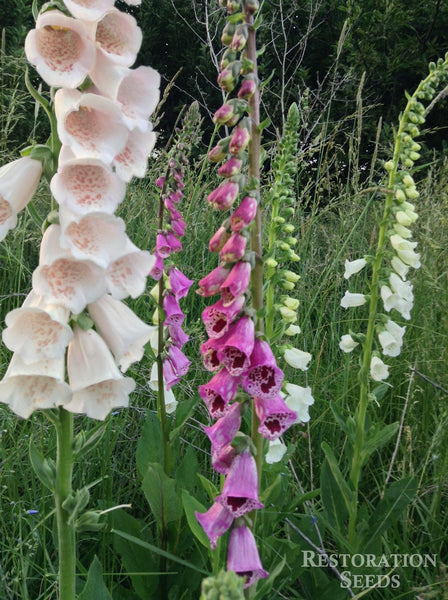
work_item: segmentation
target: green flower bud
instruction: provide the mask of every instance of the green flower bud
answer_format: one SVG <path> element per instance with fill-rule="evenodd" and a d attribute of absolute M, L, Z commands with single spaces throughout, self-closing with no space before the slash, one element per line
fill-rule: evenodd
<path fill-rule="evenodd" d="M 264 264 L 269 268 L 274 268 L 278 266 L 278 262 L 273 258 L 271 257 L 266 260 Z"/>
<path fill-rule="evenodd" d="M 220 571 L 219 575 L 208 577 L 202 581 L 200 600 L 244 600 L 244 587 L 245 579 L 244 577 L 240 577 L 233 571 Z"/>
<path fill-rule="evenodd" d="M 405 193 L 408 199 L 415 199 L 419 197 L 419 193 L 416 188 L 415 185 L 414 187 L 410 187 L 405 189 Z"/>
<path fill-rule="evenodd" d="M 285 306 L 279 307 L 279 311 L 284 322 L 289 324 L 293 323 L 297 321 L 297 315 L 295 311 Z"/>
<path fill-rule="evenodd" d="M 291 262 L 299 262 L 300 260 L 300 256 L 298 256 L 295 252 L 291 251 L 288 256 L 288 257 Z"/>
<path fill-rule="evenodd" d="M 404 191 L 401 189 L 396 189 L 395 192 L 395 199 L 399 202 L 403 202 L 406 200 L 406 196 Z"/>
<path fill-rule="evenodd" d="M 287 234 L 293 233 L 295 228 L 294 225 L 290 224 L 287 224 L 283 229 L 283 231 Z"/>
<path fill-rule="evenodd" d="M 295 287 L 293 283 L 288 281 L 283 281 L 281 284 L 282 288 L 288 291 L 292 291 L 294 288 Z"/>
<path fill-rule="evenodd" d="M 389 172 L 393 171 L 395 167 L 395 165 L 394 161 L 390 160 L 384 164 L 384 166 L 385 170 Z"/>
<path fill-rule="evenodd" d="M 289 296 L 282 296 L 281 300 L 284 305 L 288 308 L 292 310 L 297 310 L 297 309 L 299 305 L 299 300 L 295 298 L 293 298 Z"/>
<path fill-rule="evenodd" d="M 299 282 L 300 277 L 301 276 L 289 270 L 286 270 L 282 272 L 282 276 L 286 279 L 285 280 L 293 283 L 297 283 L 298 280 Z"/>
<path fill-rule="evenodd" d="M 407 187 L 415 187 L 415 183 L 412 177 L 408 174 L 406 174 L 403 178 L 402 180 L 403 184 Z"/>
<path fill-rule="evenodd" d="M 289 236 L 291 237 L 287 237 L 285 241 L 291 246 L 293 246 L 297 244 L 297 239 L 293 237 Z"/>

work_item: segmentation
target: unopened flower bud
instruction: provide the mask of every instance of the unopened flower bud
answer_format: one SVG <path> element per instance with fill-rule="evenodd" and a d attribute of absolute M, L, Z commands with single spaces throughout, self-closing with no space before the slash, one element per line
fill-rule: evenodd
<path fill-rule="evenodd" d="M 227 10 L 229 14 L 232 14 L 241 10 L 241 0 L 227 0 Z"/>
<path fill-rule="evenodd" d="M 224 124 L 228 122 L 234 115 L 234 107 L 228 103 L 225 103 L 216 111 L 213 117 L 213 122 L 220 124 Z"/>
<path fill-rule="evenodd" d="M 219 141 L 217 145 L 210 151 L 208 155 L 208 159 L 212 162 L 219 162 L 225 158 L 228 152 L 230 139 L 230 135 L 229 137 L 223 139 Z"/>
<path fill-rule="evenodd" d="M 282 288 L 288 291 L 290 291 L 294 290 L 295 285 L 291 282 L 287 281 L 283 281 L 281 284 Z"/>
<path fill-rule="evenodd" d="M 242 24 L 238 24 L 235 30 L 235 32 L 231 43 L 231 47 L 234 52 L 240 52 L 245 48 L 248 37 L 248 27 L 246 23 Z"/>
<path fill-rule="evenodd" d="M 295 298 L 293 298 L 289 296 L 283 296 L 281 299 L 283 304 L 288 308 L 292 310 L 297 310 L 297 309 L 299 305 L 299 300 Z"/>
<path fill-rule="evenodd" d="M 230 234 L 225 226 L 221 226 L 215 233 L 210 240 L 209 245 L 209 252 L 219 252 L 223 247 L 227 241 L 230 237 Z"/>
<path fill-rule="evenodd" d="M 237 156 L 233 156 L 225 162 L 218 170 L 218 174 L 222 177 L 231 177 L 237 174 L 241 171 L 242 164 L 242 160 L 236 157 Z"/>
<path fill-rule="evenodd" d="M 220 210 L 224 210 L 230 207 L 235 201 L 238 196 L 239 190 L 239 186 L 236 182 L 228 180 L 222 183 L 214 190 L 208 195 L 207 199 L 210 204 L 216 209 Z"/>
<path fill-rule="evenodd" d="M 282 272 L 282 274 L 286 281 L 293 282 L 291 283 L 296 283 L 300 278 L 301 277 L 297 274 L 289 270 L 286 270 Z"/>
<path fill-rule="evenodd" d="M 256 14 L 259 9 L 259 0 L 246 0 L 245 7 L 245 9 L 248 15 L 252 15 Z"/>
<path fill-rule="evenodd" d="M 236 24 L 229 21 L 230 22 L 227 22 L 223 29 L 221 37 L 221 41 L 224 46 L 230 46 L 232 42 L 234 34 L 236 30 Z"/>
<path fill-rule="evenodd" d="M 240 122 L 234 131 L 229 144 L 229 152 L 234 155 L 239 154 L 246 149 L 250 139 L 250 123 L 248 119 L 244 117 Z"/>
<path fill-rule="evenodd" d="M 401 189 L 397 189 L 395 192 L 395 199 L 400 203 L 405 201 L 406 200 L 406 196 L 404 191 Z"/>
<path fill-rule="evenodd" d="M 230 221 L 231 227 L 233 231 L 239 231 L 244 228 L 248 226 L 252 222 L 255 217 L 257 209 L 257 201 L 255 197 L 249 196 L 245 196 L 241 202 L 239 206 L 231 216 Z"/>
<path fill-rule="evenodd" d="M 278 262 L 273 258 L 272 257 L 265 260 L 265 266 L 269 268 L 275 268 L 278 266 Z"/>
<path fill-rule="evenodd" d="M 297 321 L 297 315 L 295 311 L 285 306 L 280 306 L 279 311 L 284 322 L 289 324 L 293 323 Z"/>
<path fill-rule="evenodd" d="M 257 85 L 255 75 L 251 73 L 244 78 L 242 83 L 238 92 L 238 98 L 243 99 L 247 99 L 253 96 L 256 90 Z"/>

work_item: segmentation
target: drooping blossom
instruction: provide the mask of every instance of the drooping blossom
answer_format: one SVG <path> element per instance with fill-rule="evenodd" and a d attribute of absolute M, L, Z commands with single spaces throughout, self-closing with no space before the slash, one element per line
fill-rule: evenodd
<path fill-rule="evenodd" d="M 291 349 L 286 349 L 283 356 L 286 362 L 293 368 L 305 371 L 308 369 L 308 366 L 313 356 L 309 353 L 296 348 Z"/>
<path fill-rule="evenodd" d="M 233 522 L 234 518 L 231 512 L 225 507 L 220 504 L 215 502 L 210 508 L 209 510 L 204 513 L 195 512 L 195 515 L 208 537 L 210 541 L 211 548 L 215 550 L 218 538 L 222 536 L 229 528 Z"/>
<path fill-rule="evenodd" d="M 268 577 L 269 573 L 263 569 L 257 548 L 255 539 L 250 529 L 244 524 L 231 530 L 229 541 L 227 561 L 227 570 L 236 572 L 240 576 L 246 579 L 244 587 L 247 588 L 260 579 Z"/>
<path fill-rule="evenodd" d="M 255 509 L 259 509 L 263 507 L 262 503 L 258 500 L 258 478 L 255 460 L 248 448 L 241 453 L 235 456 L 223 487 L 222 493 L 216 497 L 215 501 L 228 508 L 235 518 L 239 517 Z"/>
<path fill-rule="evenodd" d="M 288 382 L 285 387 L 287 394 L 285 400 L 286 405 L 297 414 L 297 418 L 296 423 L 306 423 L 310 420 L 310 416 L 308 412 L 310 406 L 314 405 L 314 399 L 312 395 L 312 391 L 310 387 L 304 387 Z"/>
<path fill-rule="evenodd" d="M 222 365 L 224 365 L 232 376 L 238 376 L 243 374 L 249 366 L 252 353 L 254 346 L 254 337 L 255 333 L 253 320 L 247 316 L 243 316 L 237 322 L 232 324 L 227 335 L 224 338 L 217 352 L 218 359 Z"/>
<path fill-rule="evenodd" d="M 124 181 L 128 183 L 133 177 L 143 178 L 145 176 L 147 167 L 147 160 L 153 150 L 156 140 L 156 135 L 152 130 L 152 126 L 149 125 L 147 131 L 134 130 L 129 132 L 127 140 L 124 147 L 114 158 L 112 163 L 119 177 Z"/>
<path fill-rule="evenodd" d="M 361 271 L 365 266 L 368 262 L 363 258 L 351 261 L 345 260 L 345 267 L 344 278 L 349 279 L 352 275 L 357 273 Z"/>
<path fill-rule="evenodd" d="M 115 63 L 127 67 L 131 66 L 135 61 L 142 42 L 142 34 L 141 30 L 133 16 L 114 8 L 106 13 L 98 22 L 94 24 L 94 38 L 100 52 L 101 52 Z"/>
<path fill-rule="evenodd" d="M 220 265 L 214 269 L 207 275 L 198 282 L 199 287 L 196 291 L 197 294 L 202 296 L 207 297 L 218 294 L 223 284 L 230 272 L 229 267 L 222 265 Z M 249 274 L 250 272 L 250 264 L 249 266 Z"/>
<path fill-rule="evenodd" d="M 382 347 L 382 351 L 384 355 L 394 357 L 399 356 L 403 342 L 403 337 L 407 327 L 401 327 L 396 323 L 389 319 L 385 324 L 385 328 L 379 332 L 378 339 Z"/>
<path fill-rule="evenodd" d="M 378 356 L 374 355 L 371 359 L 370 368 L 370 375 L 374 381 L 381 381 L 387 379 L 389 375 L 389 368 Z"/>
<path fill-rule="evenodd" d="M 113 8 L 114 0 L 96 0 L 87 2 L 84 0 L 64 0 L 64 3 L 73 16 L 83 21 L 91 21 L 95 22 L 104 16 L 107 12 Z"/>
<path fill-rule="evenodd" d="M 232 400 L 237 392 L 239 381 L 238 377 L 233 376 L 226 368 L 223 368 L 216 373 L 208 383 L 199 386 L 199 394 L 204 401 L 212 418 L 219 418 L 223 416 L 227 413 L 229 404 Z"/>
<path fill-rule="evenodd" d="M 365 304 L 367 300 L 365 294 L 355 293 L 351 293 L 348 291 L 346 291 L 344 296 L 341 301 L 341 306 L 346 309 L 350 307 L 356 307 Z"/>
<path fill-rule="evenodd" d="M 244 304 L 245 298 L 241 296 L 229 306 L 225 306 L 222 299 L 205 309 L 202 314 L 202 319 L 204 323 L 207 333 L 210 338 L 216 339 L 221 337 L 228 332 L 232 323 L 238 316 Z"/>
<path fill-rule="evenodd" d="M 265 461 L 269 464 L 273 464 L 279 462 L 283 457 L 287 450 L 286 446 L 280 438 L 276 438 L 276 439 L 269 442 L 269 447 L 267 452 L 265 456 Z"/>
<path fill-rule="evenodd" d="M 256 339 L 254 345 L 253 351 L 250 358 L 250 364 L 247 369 L 243 374 L 241 384 L 244 390 L 252 395 L 269 400 L 275 398 L 281 388 L 284 376 L 282 371 L 277 365 L 276 360 L 268 343 L 261 339 Z"/>
<path fill-rule="evenodd" d="M 139 250 L 133 243 L 128 240 L 123 254 L 111 263 L 108 267 L 105 275 L 106 279 L 107 291 L 115 298 L 121 300 L 129 296 L 135 298 L 141 295 L 145 291 L 147 277 L 153 267 L 155 261 L 155 257 L 146 251 Z"/>
<path fill-rule="evenodd" d="M 297 413 L 288 406 L 280 395 L 268 399 L 255 396 L 254 401 L 255 410 L 260 423 L 258 432 L 271 442 L 279 437 L 297 421 Z"/>
<path fill-rule="evenodd" d="M 212 449 L 219 450 L 224 446 L 228 444 L 232 441 L 239 429 L 241 424 L 241 404 L 238 402 L 234 402 L 228 409 L 224 416 L 220 418 L 211 427 L 203 427 L 212 445 Z"/>
<path fill-rule="evenodd" d="M 344 334 L 341 338 L 341 340 L 339 344 L 340 349 L 344 352 L 349 353 L 353 351 L 359 344 L 359 343 L 354 340 L 353 339 L 350 334 Z"/>

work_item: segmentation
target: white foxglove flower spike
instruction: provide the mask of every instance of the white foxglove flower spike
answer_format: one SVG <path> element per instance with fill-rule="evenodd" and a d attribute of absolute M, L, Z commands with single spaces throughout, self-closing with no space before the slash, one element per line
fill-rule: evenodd
<path fill-rule="evenodd" d="M 354 307 L 361 306 L 366 303 L 367 300 L 365 294 L 355 293 L 351 293 L 348 291 L 346 291 L 344 296 L 341 301 L 341 306 L 346 309 L 350 307 Z"/>
<path fill-rule="evenodd" d="M 312 355 L 299 349 L 286 349 L 283 356 L 285 360 L 291 367 L 305 371 L 308 367 L 309 363 L 312 359 Z"/>
<path fill-rule="evenodd" d="M 373 380 L 378 381 L 382 381 L 388 378 L 389 374 L 389 368 L 379 357 L 374 355 L 371 360 L 370 367 L 370 374 Z"/>
<path fill-rule="evenodd" d="M 348 279 L 354 274 L 359 272 L 367 265 L 367 261 L 363 258 L 351 261 L 345 260 L 345 268 L 344 279 Z"/>
<path fill-rule="evenodd" d="M 296 423 L 307 423 L 310 419 L 310 415 L 308 414 L 309 406 L 314 405 L 314 399 L 312 395 L 312 391 L 310 387 L 304 387 L 291 383 L 287 383 L 285 387 L 287 394 L 285 402 L 289 408 L 297 413 L 297 419 Z"/>

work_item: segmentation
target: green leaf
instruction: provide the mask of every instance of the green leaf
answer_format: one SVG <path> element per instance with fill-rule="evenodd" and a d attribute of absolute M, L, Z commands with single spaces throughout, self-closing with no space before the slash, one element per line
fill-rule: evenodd
<path fill-rule="evenodd" d="M 183 399 L 178 405 L 176 409 L 176 426 L 170 433 L 169 438 L 171 442 L 180 434 L 184 425 L 187 420 L 191 415 L 199 402 L 199 397 L 194 395 L 187 399 Z"/>
<path fill-rule="evenodd" d="M 68 521 L 69 524 L 73 522 L 79 513 L 86 507 L 88 503 L 90 498 L 90 494 L 87 487 L 84 487 L 71 493 L 71 495 L 66 498 L 62 504 L 62 508 L 70 514 Z"/>
<path fill-rule="evenodd" d="M 157 415 L 147 410 L 146 416 L 141 434 L 137 444 L 136 459 L 137 470 L 142 479 L 147 471 L 148 464 L 152 462 L 163 462 L 163 441 L 161 425 Z"/>
<path fill-rule="evenodd" d="M 231 23 L 239 23 L 244 21 L 244 17 L 243 13 L 239 12 L 240 13 L 234 13 L 226 17 L 226 20 Z"/>
<path fill-rule="evenodd" d="M 364 444 L 361 455 L 364 463 L 374 451 L 378 450 L 389 442 L 396 434 L 400 423 L 396 422 L 385 426 L 379 424 L 372 433 L 369 433 L 367 439 Z"/>
<path fill-rule="evenodd" d="M 106 423 L 101 423 L 86 433 L 83 429 L 75 436 L 74 443 L 74 450 L 75 460 L 79 460 L 81 458 L 95 447 L 100 442 L 103 437 L 106 430 Z"/>
<path fill-rule="evenodd" d="M 30 460 L 33 468 L 38 478 L 44 486 L 53 492 L 55 488 L 56 474 L 56 469 L 54 461 L 50 459 L 45 459 L 35 446 L 31 437 L 29 447 Z"/>
<path fill-rule="evenodd" d="M 182 504 L 176 490 L 176 483 L 174 479 L 168 477 L 164 471 L 161 463 L 149 463 L 145 476 L 142 483 L 142 488 L 154 516 L 158 524 L 162 525 L 177 520 L 182 516 L 183 512 Z"/>
<path fill-rule="evenodd" d="M 271 119 L 268 117 L 265 119 L 258 125 L 257 130 L 260 133 L 271 124 Z"/>
<path fill-rule="evenodd" d="M 202 484 L 210 499 L 210 500 L 214 501 L 215 497 L 220 493 L 216 487 L 210 480 L 198 473 L 197 475 L 199 478 Z"/>
<path fill-rule="evenodd" d="M 339 489 L 345 505 L 349 512 L 354 498 L 354 493 L 345 480 L 339 468 L 339 466 L 332 450 L 326 442 L 322 442 L 322 447 L 328 462 L 329 467 L 336 483 Z"/>
<path fill-rule="evenodd" d="M 275 580 L 282 571 L 286 563 L 286 557 L 282 557 L 284 558 L 271 570 L 268 578 L 259 582 L 257 588 L 256 598 L 263 599 L 268 598 L 268 594 L 270 595 L 271 590 Z"/>
<path fill-rule="evenodd" d="M 334 476 L 330 468 L 328 461 L 325 461 L 321 470 L 321 477 L 320 481 L 321 487 L 321 495 L 323 504 L 329 524 L 340 534 L 347 528 L 345 524 L 348 517 L 348 511 L 342 494 Z"/>
<path fill-rule="evenodd" d="M 189 494 L 187 490 L 183 489 L 182 492 L 182 501 L 187 521 L 191 531 L 203 546 L 210 550 L 210 545 L 208 537 L 204 530 L 199 523 L 195 515 L 195 511 L 202 513 L 208 510 L 197 500 Z"/>
<path fill-rule="evenodd" d="M 86 583 L 81 593 L 78 597 L 78 600 L 112 600 L 112 597 L 109 592 L 103 581 L 103 575 L 102 568 L 97 556 L 95 556 L 90 566 Z"/>

